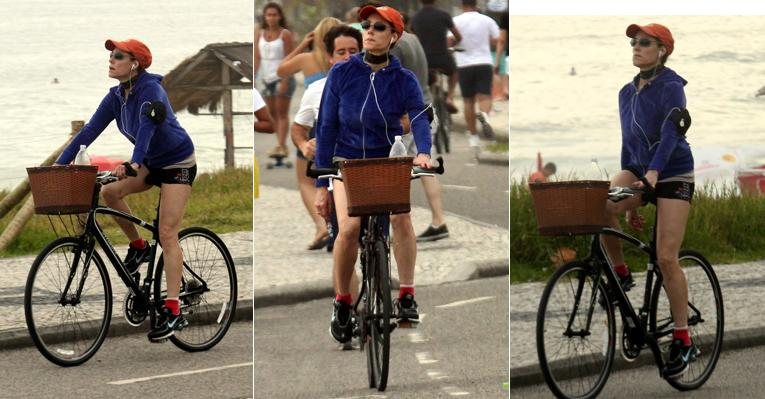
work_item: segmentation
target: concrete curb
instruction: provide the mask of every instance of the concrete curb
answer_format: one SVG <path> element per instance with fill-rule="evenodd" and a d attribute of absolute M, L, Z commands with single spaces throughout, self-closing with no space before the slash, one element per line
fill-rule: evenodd
<path fill-rule="evenodd" d="M 15 349 L 34 346 L 27 329 L 19 329 L 0 331 L 0 351 L 3 350 Z M 143 325 L 136 327 L 130 325 L 121 317 L 112 316 L 112 318 L 107 337 L 112 337 L 129 335 L 134 334 L 143 334 L 148 332 L 148 328 Z M 232 322 L 253 319 L 253 302 L 251 299 L 237 300 L 237 307 Z"/>
<path fill-rule="evenodd" d="M 757 346 L 765 345 L 765 331 L 760 327 L 747 328 L 729 331 L 724 331 L 723 345 L 722 352 Z M 544 378 L 538 363 L 510 369 L 510 387 L 520 387 L 544 383 Z M 618 371 L 632 369 L 649 365 L 655 365 L 653 355 L 649 350 L 643 350 L 638 358 L 633 362 L 627 362 L 618 354 L 618 347 L 615 356 L 612 371 Z"/>
<path fill-rule="evenodd" d="M 331 283 L 328 278 L 323 280 L 304 283 L 294 284 L 257 290 L 254 300 L 254 309 L 273 306 L 288 305 L 316 300 L 331 298 L 334 292 Z M 495 277 L 509 274 L 508 260 L 507 258 L 486 261 L 474 262 L 471 265 L 471 270 L 453 281 L 465 281 L 483 278 Z M 390 286 L 394 289 L 398 287 L 398 281 L 393 279 Z"/>

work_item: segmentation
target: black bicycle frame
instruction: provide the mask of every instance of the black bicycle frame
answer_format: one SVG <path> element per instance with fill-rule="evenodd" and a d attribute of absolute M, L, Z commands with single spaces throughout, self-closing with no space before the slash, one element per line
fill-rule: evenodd
<path fill-rule="evenodd" d="M 362 281 L 367 281 L 369 273 L 373 272 L 372 267 L 372 259 L 375 255 L 374 250 L 374 243 L 378 240 L 386 241 L 381 237 L 386 237 L 383 230 L 385 223 L 380 218 L 384 215 L 370 215 L 365 218 L 366 226 L 363 230 L 360 238 L 362 251 L 361 250 L 362 277 Z M 354 309 L 357 309 L 366 290 L 366 285 L 362 283 L 362 287 L 354 305 Z M 379 318 L 379 315 L 366 315 L 366 317 L 375 318 Z M 389 247 L 385 242 L 386 248 Z"/>

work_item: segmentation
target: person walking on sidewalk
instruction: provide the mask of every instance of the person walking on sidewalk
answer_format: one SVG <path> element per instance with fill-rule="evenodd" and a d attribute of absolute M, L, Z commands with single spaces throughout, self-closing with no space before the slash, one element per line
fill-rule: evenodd
<path fill-rule="evenodd" d="M 694 190 L 694 160 L 685 134 L 690 124 L 690 116 L 687 111 L 684 89 L 687 81 L 665 65 L 674 48 L 674 39 L 669 29 L 661 24 L 633 25 L 627 27 L 625 35 L 631 39 L 632 63 L 640 72 L 619 91 L 619 106 L 622 134 L 621 170 L 611 179 L 611 186 L 634 186 L 642 189 L 643 183 L 638 179 L 643 178 L 655 189 L 657 216 L 656 226 L 658 263 L 663 277 L 663 285 L 669 300 L 674 326 L 673 337 L 665 373 L 671 379 L 682 375 L 698 351 L 691 339 L 688 327 L 688 291 L 686 277 L 679 264 L 678 255 L 684 236 Z M 619 216 L 625 213 L 628 224 L 639 229 L 643 221 L 636 209 L 644 203 L 640 195 L 616 203 L 608 201 L 606 213 L 609 226 L 620 228 Z M 602 235 L 603 243 L 625 290 L 634 285 L 630 271 L 624 260 L 619 239 Z"/>
<path fill-rule="evenodd" d="M 403 14 L 405 29 L 396 44 L 391 50 L 391 54 L 395 55 L 400 61 L 402 66 L 410 70 L 416 75 L 425 104 L 429 106 L 427 110 L 429 122 L 433 121 L 432 97 L 428 83 L 428 64 L 424 50 L 417 36 L 406 30 L 408 20 L 407 15 Z M 417 236 L 417 241 L 420 242 L 440 240 L 449 236 L 449 231 L 446 225 L 443 210 L 441 191 L 441 186 L 436 176 L 427 176 L 420 178 L 431 212 L 431 223 L 424 232 Z M 409 128 L 408 118 L 406 114 L 402 119 L 405 135 L 403 140 L 407 147 L 409 154 L 414 155 L 417 151 L 412 135 Z"/>
<path fill-rule="evenodd" d="M 254 62 L 254 70 L 256 74 L 256 84 L 275 120 L 276 126 L 277 145 L 268 154 L 269 156 L 286 157 L 288 153 L 286 145 L 286 141 L 288 130 L 288 114 L 290 101 L 296 86 L 294 77 L 281 79 L 277 74 L 277 69 L 285 55 L 290 53 L 294 46 L 293 35 L 288 29 L 281 5 L 269 1 L 263 8 L 263 20 L 261 26 L 255 31 Z"/>
<path fill-rule="evenodd" d="M 454 58 L 448 49 L 447 38 L 447 32 L 451 32 L 454 39 L 452 46 L 460 42 L 462 36 L 448 12 L 436 8 L 434 4 L 436 0 L 421 0 L 423 7 L 413 15 L 411 22 L 411 30 L 419 39 L 427 58 L 428 68 L 438 70 L 448 76 L 448 86 L 446 100 L 446 107 L 449 113 L 457 113 L 458 110 L 453 101 L 455 88 L 458 80 L 457 69 Z"/>
<path fill-rule="evenodd" d="M 347 62 L 337 64 L 330 70 L 322 96 L 316 135 L 316 165 L 320 168 L 330 167 L 336 160 L 384 157 L 388 156 L 395 136 L 404 133 L 399 119 L 405 114 L 409 115 L 418 153 L 412 163 L 424 167 L 430 167 L 431 136 L 425 108 L 418 82 L 412 72 L 402 68 L 398 59 L 388 53 L 403 32 L 403 22 L 400 13 L 391 7 L 364 6 L 358 13 L 362 21 L 364 53 L 352 56 Z M 344 183 L 337 181 L 334 185 L 334 199 L 339 228 L 333 251 L 334 265 L 333 270 L 335 293 L 330 331 L 334 339 L 342 343 L 350 341 L 353 329 L 350 281 L 358 254 L 358 240 L 360 229 L 360 218 L 348 216 Z M 419 321 L 414 289 L 414 270 L 416 258 L 416 238 L 409 213 L 390 216 L 394 236 L 393 251 L 398 268 L 400 283 L 399 297 L 395 302 L 395 313 L 399 319 Z M 319 180 L 316 201 L 317 211 L 327 220 L 330 216 L 330 204 L 326 180 Z"/>
<path fill-rule="evenodd" d="M 329 245 L 331 239 L 327 229 L 327 223 L 319 214 L 314 203 L 317 189 L 315 185 L 315 179 L 305 176 L 307 161 L 314 159 L 316 144 L 314 125 L 319 113 L 321 96 L 326 82 L 326 76 L 316 81 L 304 92 L 299 109 L 295 115 L 291 130 L 291 140 L 305 158 L 298 157 L 296 170 L 308 183 L 305 187 L 305 194 L 302 180 L 300 183 L 301 187 L 301 196 L 305 206 L 316 226 L 316 233 L 313 241 L 308 247 L 309 251 L 323 248 Z M 339 25 L 330 29 L 324 36 L 324 42 L 323 46 L 326 50 L 330 65 L 348 60 L 351 56 L 359 52 L 362 45 L 362 37 L 361 32 L 347 25 Z"/>
<path fill-rule="evenodd" d="M 110 89 L 89 121 L 77 134 L 56 161 L 55 165 L 65 165 L 72 161 L 81 145 L 90 145 L 114 119 L 122 134 L 134 145 L 131 159 L 116 167 L 113 173 L 122 180 L 103 186 L 101 192 L 108 207 L 130 214 L 130 209 L 123 199 L 128 195 L 148 190 L 152 185 L 160 187 L 159 232 L 166 272 L 167 298 L 164 302 L 159 325 L 148 333 L 149 340 L 158 341 L 173 335 L 175 331 L 184 328 L 188 323 L 180 311 L 179 297 L 182 273 L 182 253 L 178 241 L 178 234 L 197 169 L 193 144 L 188 134 L 180 125 L 172 109 L 166 93 L 161 84 L 162 76 L 145 71 L 152 64 L 152 55 L 148 47 L 139 40 L 129 39 L 124 41 L 106 40 L 105 47 L 110 51 L 108 76 L 119 81 L 118 85 Z M 141 263 L 147 261 L 150 254 L 148 243 L 141 237 L 134 224 L 121 218 L 114 219 L 131 242 L 124 263 L 129 272 L 135 273 Z M 126 172 L 130 167 L 137 172 L 137 176 L 128 177 Z"/>
<path fill-rule="evenodd" d="M 459 83 L 464 105 L 464 113 L 466 124 L 470 134 L 469 139 L 470 146 L 477 150 L 480 146 L 479 138 L 476 127 L 476 119 L 480 122 L 484 136 L 488 139 L 493 139 L 493 131 L 489 123 L 488 115 L 492 108 L 492 81 L 494 60 L 491 55 L 491 48 L 495 46 L 499 38 L 499 28 L 496 22 L 491 18 L 478 12 L 475 0 L 462 0 L 462 13 L 454 18 L 454 24 L 462 35 L 460 46 L 463 51 L 456 52 L 455 56 L 458 69 Z M 450 44 L 456 42 L 456 38 L 450 37 Z M 477 100 L 479 112 L 475 112 L 475 104 Z"/>

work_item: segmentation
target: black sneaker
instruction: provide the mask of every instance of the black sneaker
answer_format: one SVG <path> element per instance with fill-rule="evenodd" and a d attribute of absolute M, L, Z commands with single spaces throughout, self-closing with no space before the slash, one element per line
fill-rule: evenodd
<path fill-rule="evenodd" d="M 622 276 L 616 275 L 619 277 L 619 281 L 622 288 L 625 293 L 629 291 L 630 289 L 636 285 L 632 276 L 631 272 L 628 272 L 627 276 Z"/>
<path fill-rule="evenodd" d="M 394 301 L 395 313 L 397 318 L 401 321 L 419 322 L 418 307 L 413 295 L 407 293 L 402 297 Z"/>
<path fill-rule="evenodd" d="M 333 311 L 331 316 L 330 333 L 333 338 L 338 342 L 342 344 L 350 341 L 353 335 L 353 320 L 351 312 L 351 305 L 345 303 L 340 301 L 334 300 L 333 303 Z"/>
<path fill-rule="evenodd" d="M 129 272 L 130 274 L 134 274 L 138 269 L 141 263 L 148 261 L 150 254 L 151 249 L 148 244 L 142 249 L 137 249 L 129 246 L 127 254 L 124 259 L 123 263 Z"/>
<path fill-rule="evenodd" d="M 427 229 L 417 237 L 417 242 L 423 242 L 440 240 L 449 236 L 449 232 L 445 223 L 440 226 L 436 227 L 429 225 Z"/>
<path fill-rule="evenodd" d="M 171 311 L 167 308 L 163 307 L 160 316 L 159 325 L 151 330 L 148 334 L 149 341 L 157 342 L 172 336 L 175 332 L 181 330 L 188 325 L 188 322 L 182 314 L 177 315 L 173 315 Z"/>
<path fill-rule="evenodd" d="M 664 374 L 665 378 L 674 379 L 681 377 L 687 369 L 689 363 L 694 361 L 700 354 L 700 350 L 692 342 L 690 346 L 685 346 L 682 341 L 678 339 L 674 339 L 671 344 L 668 358 L 665 367 Z"/>

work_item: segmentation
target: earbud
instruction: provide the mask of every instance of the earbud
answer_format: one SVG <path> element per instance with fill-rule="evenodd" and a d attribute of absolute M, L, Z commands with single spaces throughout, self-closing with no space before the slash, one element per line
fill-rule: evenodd
<path fill-rule="evenodd" d="M 131 70 L 135 70 L 137 67 L 138 65 L 139 64 L 136 63 L 132 64 L 131 69 Z"/>
<path fill-rule="evenodd" d="M 660 50 L 660 56 L 663 56 L 665 54 L 665 50 Z"/>

